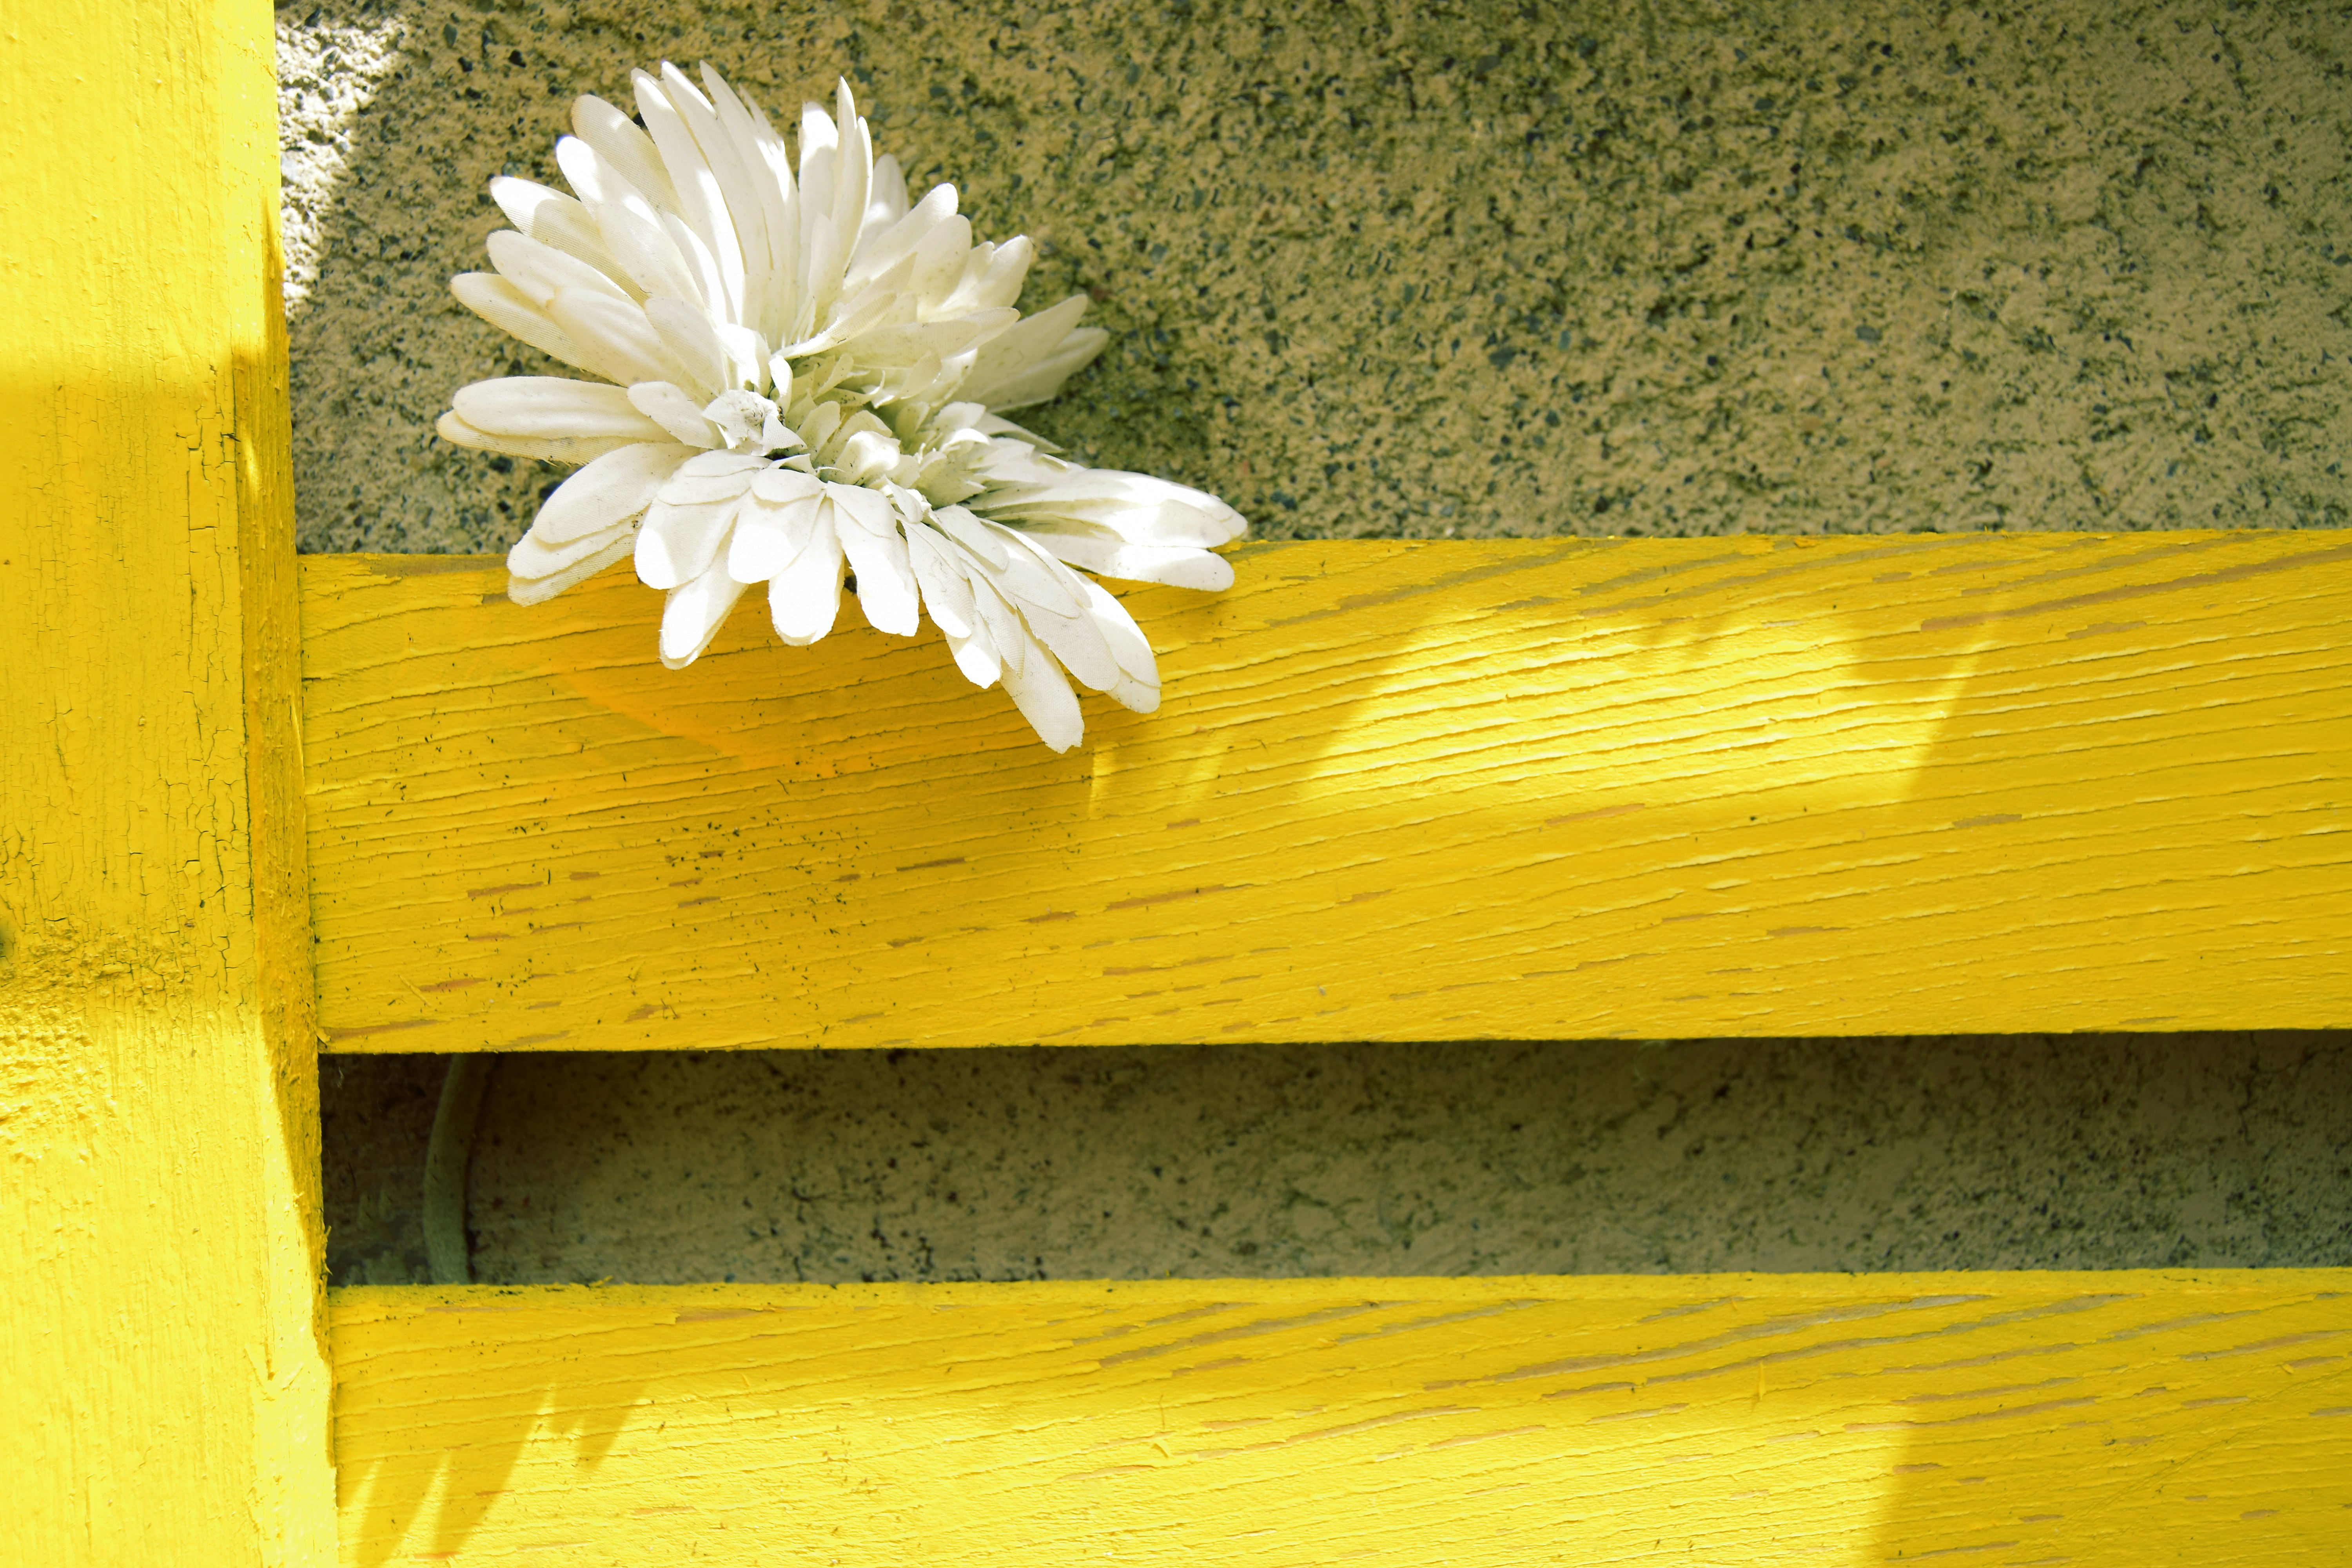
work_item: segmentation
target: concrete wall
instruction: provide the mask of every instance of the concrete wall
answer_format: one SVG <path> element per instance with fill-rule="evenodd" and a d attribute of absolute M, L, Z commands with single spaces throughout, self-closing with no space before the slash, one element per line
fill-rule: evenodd
<path fill-rule="evenodd" d="M 2344 1265 L 2352 1262 L 2352 1042 L 2336 1036 L 2210 1036 L 1704 1042 L 509 1057 L 493 1077 L 473 1166 L 477 1278 L 497 1282 L 929 1279 Z M 425 1279 L 417 1208 L 439 1059 L 331 1058 L 325 1079 L 331 1266 L 339 1283 Z"/>
<path fill-rule="evenodd" d="M 2327 5 L 2044 3 L 1994 9 L 1854 1 L 1640 5 L 890 4 L 323 4 L 280 10 L 299 518 L 306 549 L 501 551 L 555 475 L 437 443 L 430 421 L 465 381 L 547 367 L 448 300 L 499 218 L 482 189 L 501 170 L 552 180 L 551 148 L 577 90 L 625 99 L 631 65 L 709 58 L 778 110 L 846 76 L 917 186 L 952 178 L 982 235 L 1040 239 L 1029 304 L 1087 289 L 1113 347 L 1036 425 L 1089 460 L 1170 475 L 1226 495 L 1269 537 L 2345 525 L 2352 512 L 2341 457 L 2352 441 L 2352 10 Z M 949 1058 L 538 1058 L 509 1064 L 491 1097 L 477 1215 L 488 1278 L 644 1279 L 2352 1261 L 2352 1058 L 2343 1040 L 2205 1038 L 966 1054 Z M 407 1278 L 429 1064 L 394 1058 L 331 1071 L 328 1159 L 339 1278 Z"/>
<path fill-rule="evenodd" d="M 1033 303 L 1087 289 L 1115 345 L 1039 426 L 1087 458 L 1204 485 L 1276 536 L 2343 524 L 2352 198 L 2352 12 L 2333 5 L 2063 1 L 1989 9 L 1832 0 L 1784 4 L 1025 4 L 1019 0 L 725 5 L 661 0 L 308 10 L 297 0 L 285 56 L 304 294 L 292 314 L 302 536 L 311 549 L 503 550 L 548 476 L 438 445 L 429 426 L 455 384 L 537 362 L 446 297 L 499 218 L 483 188 L 501 170 L 554 181 L 551 148 L 579 90 L 625 100 L 631 66 L 708 58 L 785 111 L 845 72 L 916 189 L 953 179 L 981 234 L 1040 240 Z"/>

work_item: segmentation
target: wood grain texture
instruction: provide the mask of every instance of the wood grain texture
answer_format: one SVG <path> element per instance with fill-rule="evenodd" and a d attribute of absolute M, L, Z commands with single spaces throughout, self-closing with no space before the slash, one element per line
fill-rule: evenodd
<path fill-rule="evenodd" d="M 1244 1281 L 947 1286 L 342 1290 L 331 1294 L 345 1562 L 874 1565 L 1123 1563 L 1874 1563 L 1900 1559 L 2137 1568 L 2157 1562 L 2307 1567 L 2352 1553 L 2352 1271 L 2242 1271 L 2199 1276 L 2142 1273 Z"/>
<path fill-rule="evenodd" d="M 0 1561 L 12 1564 L 313 1564 L 334 1552 L 301 784 L 299 769 L 299 651 L 283 327 L 276 266 L 278 163 L 271 13 L 259 4 L 17 0 L 7 8 L 0 74 L 12 151 L 0 194 L 0 1375 L 10 1415 L 0 1435 Z"/>
<path fill-rule="evenodd" d="M 2352 1025 L 2352 536 L 2243 532 L 2124 536 L 1293 543 L 1244 549 L 1228 595 L 1137 591 L 1128 600 L 1162 652 L 1168 702 L 1150 717 L 1091 705 L 1087 745 L 1058 759 L 1034 742 L 1002 695 L 964 686 L 931 631 L 910 642 L 859 628 L 787 650 L 747 611 L 698 666 L 672 674 L 651 657 L 656 599 L 618 572 L 542 607 L 512 607 L 495 563 L 440 558 L 309 558 L 305 563 L 306 721 L 320 1014 L 335 1050 L 934 1046 L 1477 1037 L 1628 1037 Z"/>

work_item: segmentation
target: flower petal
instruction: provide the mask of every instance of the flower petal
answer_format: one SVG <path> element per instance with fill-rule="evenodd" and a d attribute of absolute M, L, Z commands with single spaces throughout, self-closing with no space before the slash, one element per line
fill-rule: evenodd
<path fill-rule="evenodd" d="M 728 613 L 744 592 L 744 585 L 730 579 L 722 563 L 715 563 L 693 579 L 672 589 L 667 597 L 659 637 L 660 657 L 665 666 L 675 670 L 691 663 L 709 647 Z"/>
<path fill-rule="evenodd" d="M 1025 604 L 1033 603 L 1055 615 L 1066 617 L 1084 614 L 1085 597 L 1075 574 L 1046 552 L 1035 547 L 1017 531 L 982 519 L 982 526 L 995 535 L 1004 548 L 1006 558 L 994 578 L 1001 589 Z"/>
<path fill-rule="evenodd" d="M 975 514 L 961 505 L 935 507 L 932 515 L 934 522 L 954 541 L 992 566 L 1002 569 L 1008 564 L 1010 558 L 1006 545 L 986 527 Z"/>
<path fill-rule="evenodd" d="M 639 580 L 656 589 L 677 588 L 709 569 L 729 540 L 737 503 L 730 501 L 677 505 L 656 502 L 647 512 L 635 546 L 635 567 Z"/>
<path fill-rule="evenodd" d="M 972 247 L 970 220 L 950 211 L 919 237 L 912 251 L 916 261 L 906 286 L 925 312 L 934 312 L 940 308 L 962 274 Z"/>
<path fill-rule="evenodd" d="M 799 127 L 799 186 L 803 205 L 803 245 L 808 244 L 819 217 L 829 217 L 833 208 L 835 156 L 840 140 L 836 125 L 819 104 L 803 102 Z"/>
<path fill-rule="evenodd" d="M 655 140 L 615 106 L 595 95 L 583 95 L 574 100 L 572 117 L 574 134 L 583 144 L 594 151 L 608 167 L 655 205 L 675 210 L 679 201 Z"/>
<path fill-rule="evenodd" d="M 531 376 L 491 379 L 460 388 L 453 395 L 453 410 L 467 426 L 504 436 L 590 441 L 603 438 L 662 441 L 665 433 L 633 405 L 626 392 L 619 386 L 565 378 Z"/>
<path fill-rule="evenodd" d="M 1160 683 L 1154 656 L 1149 643 L 1125 607 L 1097 582 L 1080 578 L 1088 594 L 1089 608 L 1120 669 L 1121 679 L 1108 689 L 1109 696 L 1132 710 L 1146 713 L 1156 710 L 1160 703 Z"/>
<path fill-rule="evenodd" d="M 1081 340 L 1091 346 L 1076 363 L 1064 365 L 1055 357 L 1075 328 L 1088 301 L 1086 295 L 1074 295 L 992 338 L 982 347 L 958 395 L 998 411 L 1030 405 L 1054 395 L 1070 374 L 1098 353 L 1103 341 Z M 1031 374 L 1053 361 L 1050 375 Z"/>
<path fill-rule="evenodd" d="M 1230 542 L 1223 525 L 1178 515 L 1171 520 L 1156 519 L 1141 511 L 1121 514 L 1113 510 L 1108 513 L 1113 521 L 1087 521 L 1031 510 L 1024 507 L 998 505 L 996 497 L 982 496 L 974 500 L 992 520 L 1001 521 L 1038 540 L 1095 541 L 1104 544 L 1129 544 L 1159 548 L 1208 549 Z"/>
<path fill-rule="evenodd" d="M 843 341 L 843 347 L 863 365 L 912 365 L 927 353 L 943 361 L 979 342 L 987 333 L 1005 324 L 985 313 L 924 323 L 886 321 Z M 998 313 L 1009 320 L 1014 313 L 1008 310 Z"/>
<path fill-rule="evenodd" d="M 805 472 L 778 465 L 763 470 L 753 479 L 753 493 L 765 502 L 781 505 L 815 498 L 823 493 L 824 482 Z"/>
<path fill-rule="evenodd" d="M 916 575 L 924 606 L 932 620 L 951 639 L 971 638 L 978 623 L 971 588 L 953 557 L 961 552 L 931 527 L 909 525 L 905 531 L 910 564 Z"/>
<path fill-rule="evenodd" d="M 541 507 L 528 536 L 549 545 L 562 544 L 604 531 L 643 512 L 653 502 L 661 486 L 697 448 L 675 443 L 642 443 L 625 447 L 593 460 L 563 481 Z"/>
<path fill-rule="evenodd" d="M 1009 437 L 1040 453 L 1059 454 L 1065 449 L 1043 437 L 997 415 L 984 413 L 972 427 L 985 435 Z"/>
<path fill-rule="evenodd" d="M 1028 555 L 1020 586 L 1013 586 L 1017 574 L 1009 572 L 995 581 L 1018 610 L 1031 633 L 1079 680 L 1094 690 L 1108 690 L 1120 683 L 1123 674 L 1086 595 L 1084 580 L 1023 540 L 1023 552 Z M 1021 590 L 1037 582 L 1040 575 L 1053 585 L 1054 597 L 1048 600 Z"/>
<path fill-rule="evenodd" d="M 651 380 L 633 384 L 625 393 L 630 403 L 674 439 L 705 449 L 718 447 L 722 439 L 719 431 L 702 415 L 701 408 L 688 394 L 667 381 Z"/>
<path fill-rule="evenodd" d="M 862 235 L 879 236 L 905 216 L 909 210 L 909 202 L 903 170 L 893 154 L 878 154 L 874 161 Z"/>
<path fill-rule="evenodd" d="M 580 582 L 601 572 L 628 555 L 634 545 L 634 529 L 618 530 L 614 541 L 593 553 L 577 561 L 550 576 L 526 580 L 510 577 L 508 594 L 510 602 L 523 606 L 541 603 Z"/>
<path fill-rule="evenodd" d="M 953 290 L 941 308 L 944 312 L 954 313 L 1011 306 L 1018 297 L 1034 255 L 1034 244 L 1024 236 L 1019 236 L 994 247 L 975 250 Z"/>
<path fill-rule="evenodd" d="M 820 518 L 809 543 L 784 570 L 770 580 L 769 600 L 773 625 L 780 638 L 790 646 L 807 646 L 827 635 L 837 616 L 845 558 L 837 536 L 829 518 Z"/>
<path fill-rule="evenodd" d="M 772 580 L 786 570 L 814 542 L 820 521 L 822 487 L 811 478 L 812 493 L 777 505 L 761 501 L 738 509 L 736 531 L 730 547 L 727 570 L 737 581 L 749 584 Z"/>
<path fill-rule="evenodd" d="M 845 291 L 829 309 L 823 331 L 786 347 L 785 353 L 794 358 L 825 352 L 907 312 L 909 307 L 904 286 L 913 268 L 913 258 L 905 258 L 852 295 Z"/>
<path fill-rule="evenodd" d="M 644 438 L 640 437 L 622 436 L 587 438 L 516 436 L 480 430 L 453 413 L 444 413 L 436 423 L 436 434 L 455 445 L 513 456 L 570 465 L 581 465 Z"/>
<path fill-rule="evenodd" d="M 1100 630 L 1092 615 L 1061 617 L 1021 605 L 1024 626 L 1069 673 L 1092 690 L 1109 691 L 1126 680 Z"/>
<path fill-rule="evenodd" d="M 1060 666 L 1033 641 L 1029 644 L 1018 667 L 1007 659 L 1002 678 L 1005 689 L 1043 742 L 1055 752 L 1067 752 L 1083 739 L 1083 719 L 1077 700 Z"/>
<path fill-rule="evenodd" d="M 1060 345 L 1013 380 L 998 384 L 1001 407 L 1029 406 L 1058 396 L 1068 380 L 1096 359 L 1109 342 L 1109 334 L 1101 329 L 1080 327 L 1069 331 Z"/>
<path fill-rule="evenodd" d="M 702 390 L 699 383 L 664 343 L 637 303 L 609 293 L 566 287 L 558 289 L 546 308 L 547 314 L 580 349 L 595 373 L 625 387 L 639 382 L 664 381 L 680 384 L 689 394 Z"/>
<path fill-rule="evenodd" d="M 595 371 L 582 351 L 524 290 L 507 279 L 495 274 L 473 272 L 456 275 L 449 285 L 454 297 L 485 321 L 520 341 L 578 369 Z"/>
<path fill-rule="evenodd" d="M 512 579 L 530 581 L 549 578 L 588 557 L 608 552 L 615 542 L 633 539 L 635 530 L 635 520 L 625 520 L 595 533 L 559 544 L 550 544 L 534 531 L 529 532 L 510 549 L 505 561 Z"/>
<path fill-rule="evenodd" d="M 534 217 L 541 207 L 552 203 L 577 202 L 552 188 L 514 176 L 503 175 L 493 176 L 488 183 L 488 194 L 518 231 L 529 234 Z"/>
<path fill-rule="evenodd" d="M 523 235 L 578 260 L 636 298 L 641 296 L 604 242 L 587 208 L 574 197 L 529 181 L 502 175 L 490 180 L 490 195 Z"/>
<path fill-rule="evenodd" d="M 774 270 L 768 312 L 757 323 L 772 342 L 806 331 L 799 321 L 804 295 L 803 247 L 800 239 L 802 204 L 788 145 L 756 103 L 746 103 L 746 109 L 756 128 L 754 148 L 768 175 L 760 187 L 768 214 Z"/>
<path fill-rule="evenodd" d="M 1041 547 L 1067 563 L 1113 578 L 1207 591 L 1221 591 L 1231 586 L 1234 577 L 1230 563 L 1222 556 L 1193 547 L 1132 544 L 1111 538 L 1038 529 L 1022 531 Z"/>
<path fill-rule="evenodd" d="M 1002 677 L 1003 662 L 983 627 L 975 625 L 971 636 L 946 633 L 952 658 L 958 668 L 975 686 L 984 689 L 996 683 Z"/>
<path fill-rule="evenodd" d="M 1000 520 L 1033 530 L 1049 530 L 1065 523 L 1080 535 L 1097 529 L 1135 543 L 1213 546 L 1230 542 L 1246 532 L 1247 521 L 1214 495 L 1145 475 L 1007 456 L 992 447 L 985 473 L 991 489 L 979 509 Z"/>
<path fill-rule="evenodd" d="M 846 279 L 849 287 L 862 287 L 866 281 L 882 274 L 912 252 L 933 228 L 956 214 L 958 195 L 953 184 L 943 184 L 934 187 L 922 201 L 886 228 L 866 237 L 853 258 Z"/>
<path fill-rule="evenodd" d="M 708 572 L 728 542 L 737 511 L 751 488 L 751 471 L 718 468 L 712 459 L 741 459 L 738 454 L 710 453 L 688 461 L 668 480 L 648 510 L 636 545 L 635 563 L 640 579 L 655 588 L 675 588 Z M 712 465 L 696 471 L 699 463 Z"/>
<path fill-rule="evenodd" d="M 666 210 L 656 215 L 661 228 L 698 282 L 698 291 L 688 296 L 696 305 L 708 307 L 714 314 L 723 317 L 737 310 L 735 295 L 730 288 L 717 251 L 677 213 Z"/>
<path fill-rule="evenodd" d="M 528 294 L 537 305 L 544 307 L 561 288 L 572 288 L 610 294 L 614 299 L 625 301 L 631 298 L 619 284 L 594 268 L 556 247 L 511 230 L 496 230 L 486 238 L 486 247 L 497 270 Z"/>
<path fill-rule="evenodd" d="M 580 196 L 604 243 L 627 277 L 646 295 L 667 295 L 706 302 L 698 277 L 660 221 L 660 212 L 584 142 L 568 136 L 558 142 L 557 163 Z"/>
<path fill-rule="evenodd" d="M 841 182 L 843 131 L 820 106 L 811 101 L 803 105 L 800 129 L 799 184 L 802 265 L 801 288 L 804 303 L 820 320 L 837 298 L 845 261 L 856 235 L 842 235 L 835 215 L 836 197 Z"/>
<path fill-rule="evenodd" d="M 803 286 L 800 310 L 811 323 L 828 315 L 839 296 L 843 263 L 842 242 L 829 213 L 817 216 L 809 237 L 803 247 Z M 803 193 L 803 215 L 810 209 Z"/>
<path fill-rule="evenodd" d="M 831 211 L 835 227 L 842 239 L 842 259 L 845 265 L 862 231 L 871 187 L 873 155 L 870 131 L 865 120 L 856 113 L 854 98 L 845 78 L 839 78 L 836 89 L 835 122 L 839 141 L 835 161 Z"/>
<path fill-rule="evenodd" d="M 671 358 L 698 382 L 711 388 L 712 395 L 739 384 L 725 347 L 704 312 L 678 300 L 656 296 L 646 300 L 642 313 Z"/>
<path fill-rule="evenodd" d="M 1017 613 L 993 585 L 985 573 L 969 570 L 967 575 L 981 628 L 1004 667 L 1013 669 L 1024 662 L 1036 644 L 1023 628 Z"/>
<path fill-rule="evenodd" d="M 631 79 L 639 111 L 679 198 L 673 210 L 684 219 L 714 259 L 723 311 L 731 318 L 740 315 L 745 279 L 744 251 L 719 183 L 692 123 L 698 121 L 710 130 L 714 142 L 721 143 L 709 103 L 675 66 L 665 62 L 659 80 L 643 70 L 633 71 Z"/>
<path fill-rule="evenodd" d="M 744 252 L 746 275 L 742 321 L 773 338 L 797 277 L 798 220 L 792 209 L 789 153 L 760 112 L 747 105 L 707 63 L 699 70 L 713 107 L 717 133 L 732 152 L 732 163 L 714 149 L 696 122 L 696 132 L 719 179 Z"/>
<path fill-rule="evenodd" d="M 825 496 L 839 520 L 836 526 L 856 583 L 860 609 L 875 629 L 899 636 L 914 636 L 919 626 L 918 587 L 898 523 L 887 499 L 874 490 L 849 485 L 827 484 Z"/>
<path fill-rule="evenodd" d="M 722 450 L 698 453 L 689 458 L 663 487 L 657 499 L 676 503 L 700 502 L 739 497 L 747 491 L 772 460 L 765 456 Z"/>
<path fill-rule="evenodd" d="M 878 490 L 857 485 L 829 482 L 825 488 L 828 498 L 848 513 L 851 519 L 874 536 L 897 535 L 897 520 L 888 498 Z"/>
<path fill-rule="evenodd" d="M 768 385 L 767 373 L 772 358 L 765 335 L 755 328 L 730 323 L 717 323 L 711 328 L 726 356 L 729 385 L 759 390 Z"/>

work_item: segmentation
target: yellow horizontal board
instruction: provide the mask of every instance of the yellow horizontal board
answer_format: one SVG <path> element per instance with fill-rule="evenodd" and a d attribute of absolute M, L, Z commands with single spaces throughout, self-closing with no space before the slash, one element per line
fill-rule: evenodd
<path fill-rule="evenodd" d="M 343 1563 L 742 1565 L 1181 1564 L 1878 1563 L 1899 1559 L 2139 1568 L 2155 1562 L 2304 1568 L 2352 1556 L 2352 1270 L 2145 1273 L 1244 1281 L 931 1286 L 352 1289 L 332 1293 Z"/>
<path fill-rule="evenodd" d="M 1242 550 L 1231 594 L 1138 591 L 1128 601 L 1162 653 L 1168 702 L 1148 717 L 1090 702 L 1087 744 L 1060 758 L 1036 744 L 1001 693 L 969 689 L 930 631 L 909 642 L 859 628 L 789 650 L 747 609 L 698 666 L 673 674 L 652 656 L 657 599 L 618 573 L 535 609 L 509 605 L 495 562 L 320 556 L 305 561 L 306 734 L 320 1017 L 334 1050 L 846 1047 L 1487 1037 L 1601 1037 L 2347 1026 L 2352 1009 L 2352 535 L 2241 532 L 2171 535 L 1288 543 Z"/>

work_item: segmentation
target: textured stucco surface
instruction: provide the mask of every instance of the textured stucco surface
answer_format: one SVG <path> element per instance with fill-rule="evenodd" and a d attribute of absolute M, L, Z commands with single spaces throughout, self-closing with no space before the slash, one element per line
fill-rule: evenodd
<path fill-rule="evenodd" d="M 508 1057 L 488 1094 L 472 1172 L 477 1277 L 496 1282 L 928 1279 L 2352 1265 L 2352 1042 L 2342 1036 L 2178 1037 L 1322 1047 Z M 415 1206 L 440 1065 L 436 1058 L 330 1058 L 325 1076 L 331 1266 L 341 1283 L 423 1279 Z"/>
<path fill-rule="evenodd" d="M 499 219 L 483 188 L 501 170 L 553 181 L 551 147 L 580 89 L 625 100 L 632 65 L 706 58 L 783 110 L 846 73 L 915 187 L 953 179 L 982 235 L 1032 234 L 1044 250 L 1025 303 L 1089 290 L 1112 348 L 1037 425 L 1090 459 L 1174 476 L 1223 493 L 1270 536 L 2342 525 L 2352 514 L 2339 459 L 2351 432 L 2352 11 L 2339 5 L 2051 3 L 1970 8 L 1855 0 L 1752 3 L 1357 5 L 940 3 L 405 5 L 364 9 L 333 0 L 282 10 L 293 261 L 296 458 L 302 536 L 310 549 L 503 550 L 550 476 L 436 442 L 429 424 L 457 384 L 539 363 L 446 295 Z"/>
<path fill-rule="evenodd" d="M 1087 289 L 1113 345 L 1060 404 L 1024 417 L 1089 460 L 1169 475 L 1226 495 L 1268 536 L 2320 526 L 2352 522 L 2352 8 L 2321 4 L 323 4 L 279 10 L 299 525 L 309 550 L 503 551 L 556 475 L 436 442 L 430 422 L 464 382 L 548 368 L 452 303 L 447 276 L 481 266 L 492 174 L 552 178 L 551 147 L 579 89 L 625 99 L 631 65 L 708 58 L 781 111 L 845 74 L 916 185 L 953 179 L 981 234 L 1042 241 L 1026 305 Z M 958 1053 L 950 1057 L 527 1058 L 501 1067 L 477 1167 L 481 1272 L 491 1279 L 814 1279 L 2352 1262 L 2352 1047 L 2343 1038 L 2161 1038 Z M 436 1063 L 394 1058 L 329 1063 L 328 1191 L 337 1279 L 407 1279 L 422 1262 L 415 1211 Z"/>

